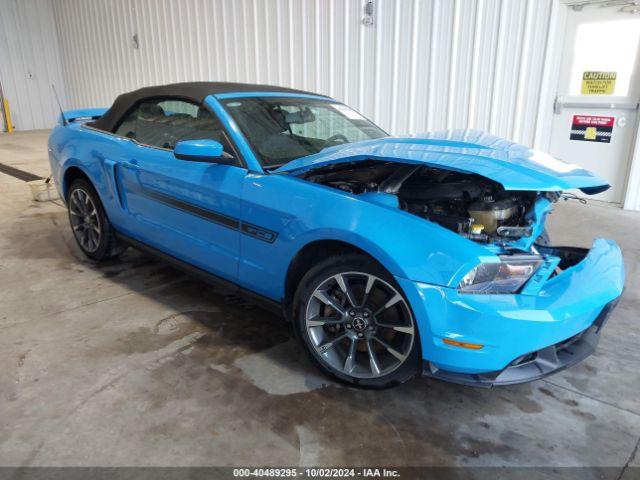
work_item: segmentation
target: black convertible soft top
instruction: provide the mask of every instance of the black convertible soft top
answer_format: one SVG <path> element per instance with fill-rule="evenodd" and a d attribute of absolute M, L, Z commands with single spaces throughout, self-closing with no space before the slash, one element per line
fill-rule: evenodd
<path fill-rule="evenodd" d="M 185 82 L 158 86 L 146 87 L 118 96 L 111 107 L 97 120 L 91 126 L 101 130 L 113 132 L 123 116 L 142 100 L 150 98 L 168 97 L 185 100 L 200 104 L 209 95 L 227 93 L 258 92 L 274 92 L 308 94 L 318 95 L 311 92 L 275 86 L 256 84 L 219 82 Z"/>

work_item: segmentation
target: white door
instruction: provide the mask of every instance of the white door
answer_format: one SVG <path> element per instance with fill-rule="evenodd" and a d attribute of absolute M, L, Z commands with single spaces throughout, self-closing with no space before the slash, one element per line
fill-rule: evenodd
<path fill-rule="evenodd" d="M 619 204 L 623 202 L 633 143 L 637 132 L 638 106 L 640 99 L 640 16 L 619 5 L 594 4 L 584 6 L 580 9 L 568 8 L 565 41 L 554 113 L 550 152 L 560 159 L 577 164 L 608 180 L 611 185 L 611 189 L 593 198 Z"/>

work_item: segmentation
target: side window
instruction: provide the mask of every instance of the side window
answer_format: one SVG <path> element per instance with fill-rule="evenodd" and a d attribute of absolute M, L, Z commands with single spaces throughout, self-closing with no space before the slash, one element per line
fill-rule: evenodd
<path fill-rule="evenodd" d="M 136 140 L 139 144 L 168 149 L 173 149 L 178 141 L 183 140 L 212 139 L 221 143 L 225 152 L 231 156 L 236 157 L 233 149 L 227 139 L 220 121 L 204 107 L 186 101 L 167 99 L 155 99 L 142 102 L 128 114 L 116 131 L 116 135 L 122 136 Z"/>

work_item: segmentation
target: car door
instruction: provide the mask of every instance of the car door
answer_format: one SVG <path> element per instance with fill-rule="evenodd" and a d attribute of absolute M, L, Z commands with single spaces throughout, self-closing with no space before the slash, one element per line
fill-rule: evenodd
<path fill-rule="evenodd" d="M 119 160 L 121 202 L 129 217 L 127 224 L 130 234 L 139 240 L 182 260 L 231 280 L 236 280 L 239 258 L 239 221 L 243 180 L 247 173 L 217 117 L 204 106 L 176 99 L 152 99 L 138 104 L 125 118 L 115 133 L 130 139 L 131 145 Z M 178 160 L 173 153 L 174 145 L 182 139 L 215 139 L 223 144 L 226 164 Z"/>

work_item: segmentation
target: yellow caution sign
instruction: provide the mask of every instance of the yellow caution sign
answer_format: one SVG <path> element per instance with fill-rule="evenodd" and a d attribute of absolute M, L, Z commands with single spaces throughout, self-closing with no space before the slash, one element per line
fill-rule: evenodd
<path fill-rule="evenodd" d="M 615 85 L 617 76 L 617 72 L 585 71 L 583 75 L 581 93 L 583 95 L 612 95 L 615 89 Z"/>

